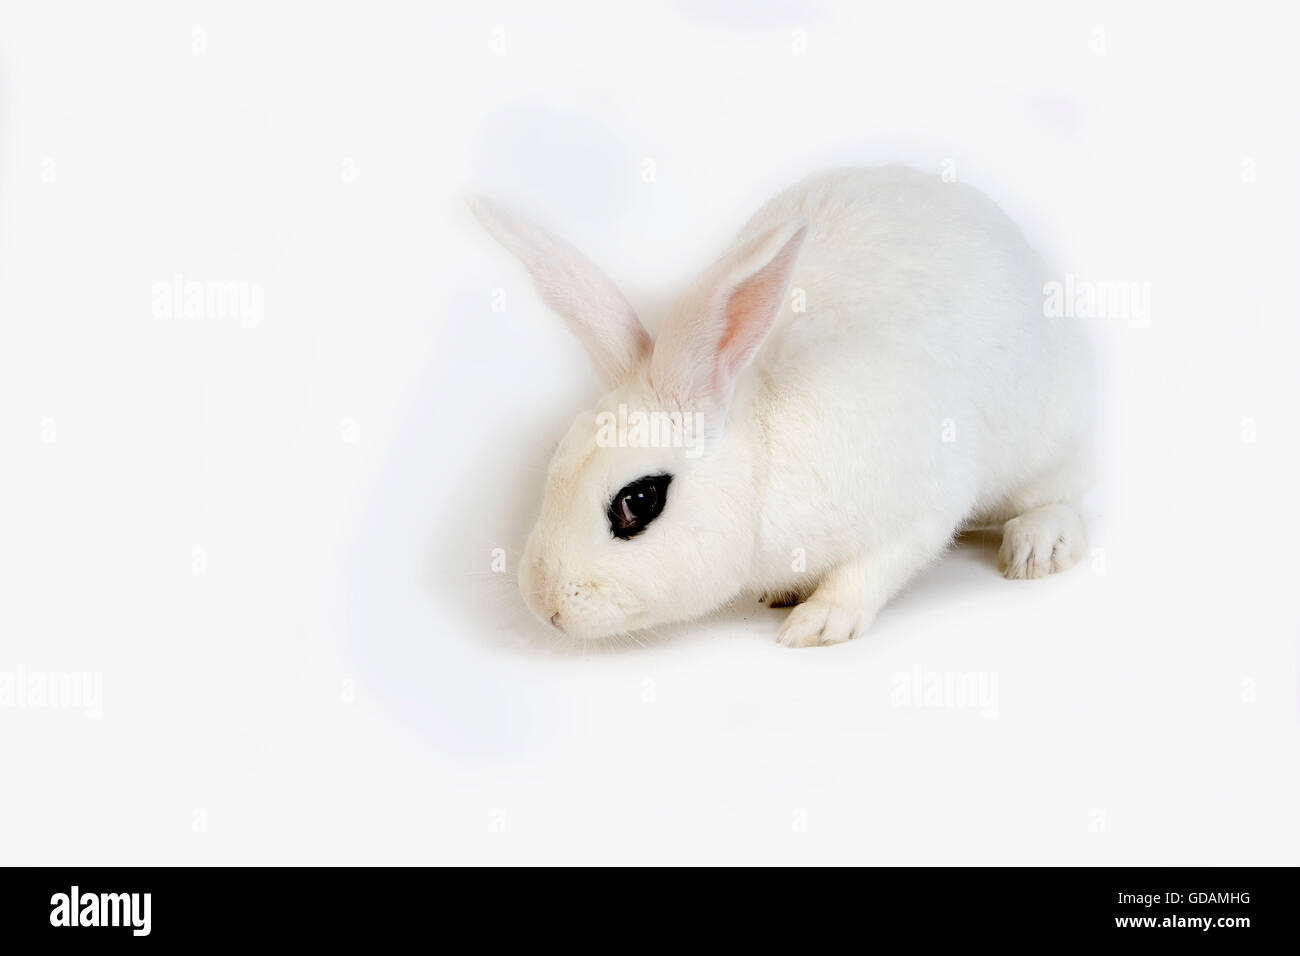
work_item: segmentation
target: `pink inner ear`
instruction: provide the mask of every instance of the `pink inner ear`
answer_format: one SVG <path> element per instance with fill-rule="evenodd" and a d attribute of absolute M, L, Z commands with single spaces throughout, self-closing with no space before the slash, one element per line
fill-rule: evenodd
<path fill-rule="evenodd" d="M 800 242 L 790 241 L 768 264 L 738 285 L 729 297 L 725 307 L 723 333 L 717 345 L 717 376 L 724 381 L 736 376 L 749 361 L 770 330 L 780 309 L 791 269 L 800 247 Z"/>

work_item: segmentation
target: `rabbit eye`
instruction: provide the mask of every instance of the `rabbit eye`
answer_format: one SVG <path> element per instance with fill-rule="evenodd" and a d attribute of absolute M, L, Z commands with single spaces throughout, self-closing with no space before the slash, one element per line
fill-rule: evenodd
<path fill-rule="evenodd" d="M 671 480 L 671 475 L 645 476 L 625 486 L 617 492 L 610 504 L 608 514 L 612 533 L 619 539 L 628 539 L 639 533 L 662 512 L 666 499 L 666 490 Z"/>

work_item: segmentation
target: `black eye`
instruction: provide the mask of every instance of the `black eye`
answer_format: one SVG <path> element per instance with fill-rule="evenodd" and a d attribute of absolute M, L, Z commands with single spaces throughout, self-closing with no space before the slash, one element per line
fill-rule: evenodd
<path fill-rule="evenodd" d="M 641 532 L 662 510 L 666 501 L 666 491 L 671 479 L 670 475 L 646 476 L 625 486 L 617 492 L 610 504 L 608 513 L 612 534 L 621 539 L 628 539 Z"/>

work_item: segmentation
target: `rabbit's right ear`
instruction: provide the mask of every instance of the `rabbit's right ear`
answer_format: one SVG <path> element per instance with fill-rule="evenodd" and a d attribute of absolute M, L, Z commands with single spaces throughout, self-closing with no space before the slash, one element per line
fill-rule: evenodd
<path fill-rule="evenodd" d="M 661 397 L 685 407 L 707 405 L 725 409 L 739 376 L 765 341 L 781 310 L 809 224 L 801 218 L 779 224 L 741 243 L 707 271 L 678 303 L 665 321 L 651 363 L 651 379 Z"/>
<path fill-rule="evenodd" d="M 615 387 L 650 354 L 653 343 L 629 303 L 611 281 L 574 247 L 526 219 L 512 215 L 484 197 L 472 196 L 467 199 L 469 206 L 486 230 L 526 266 L 542 299 L 565 319 L 570 328 L 585 346 L 603 388 L 609 390 Z"/>

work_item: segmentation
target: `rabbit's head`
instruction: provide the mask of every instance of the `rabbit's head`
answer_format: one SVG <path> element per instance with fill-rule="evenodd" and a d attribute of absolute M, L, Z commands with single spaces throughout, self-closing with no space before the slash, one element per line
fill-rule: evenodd
<path fill-rule="evenodd" d="M 541 514 L 527 542 L 520 569 L 520 587 L 527 605 L 539 619 L 575 637 L 597 638 L 699 616 L 725 603 L 744 586 L 753 556 L 760 500 L 757 465 L 763 452 L 754 416 L 731 415 L 739 378 L 767 336 L 782 306 L 807 225 L 801 220 L 783 223 L 741 243 L 702 275 L 668 313 L 655 344 L 624 297 L 599 269 L 564 241 L 480 198 L 470 204 L 486 229 L 526 265 L 542 297 L 586 346 L 604 394 L 594 409 L 578 414 L 550 463 Z"/>

